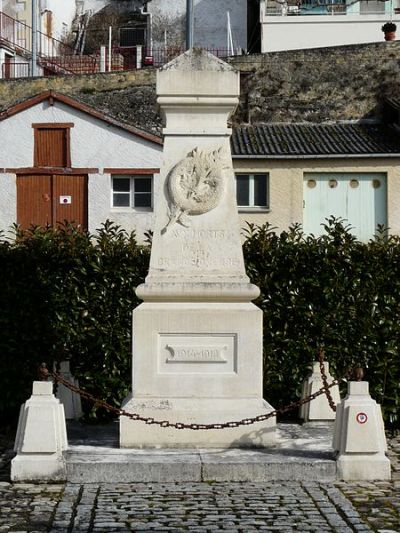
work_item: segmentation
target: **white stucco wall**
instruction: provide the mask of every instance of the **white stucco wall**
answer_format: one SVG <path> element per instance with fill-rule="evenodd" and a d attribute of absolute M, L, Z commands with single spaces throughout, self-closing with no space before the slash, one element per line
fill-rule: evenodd
<path fill-rule="evenodd" d="M 108 218 L 123 226 L 128 230 L 137 229 L 138 237 L 143 238 L 143 231 L 151 229 L 153 222 L 152 211 L 145 212 L 132 209 L 123 210 L 111 208 L 111 175 L 102 173 L 104 168 L 142 169 L 160 167 L 162 147 L 139 137 L 58 102 L 52 106 L 46 101 L 0 122 L 0 168 L 24 168 L 33 166 L 34 141 L 32 123 L 74 123 L 71 133 L 71 165 L 76 168 L 99 168 L 99 173 L 89 175 L 88 192 L 88 205 L 89 230 L 94 230 Z M 0 177 L 0 229 L 6 229 L 16 221 L 16 176 L 2 173 Z M 153 188 L 156 189 L 158 175 L 154 176 Z"/>
<path fill-rule="evenodd" d="M 265 16 L 261 11 L 261 34 L 262 52 L 267 52 L 325 47 L 333 46 L 380 42 L 384 40 L 384 35 L 381 29 L 382 25 L 389 20 L 387 15 L 364 15 L 358 14 L 336 15 L 274 16 Z M 399 27 L 400 21 L 400 15 L 395 14 L 393 20 Z"/>
<path fill-rule="evenodd" d="M 75 4 L 75 0 L 42 0 L 42 10 L 46 9 L 50 10 L 53 14 L 53 37 L 60 39 L 65 31 L 71 29 L 71 24 L 75 15 L 76 6 Z M 64 28 L 63 24 L 67 25 Z"/>
<path fill-rule="evenodd" d="M 234 44 L 235 49 L 240 48 L 247 49 L 247 0 L 194 0 L 194 45 L 210 48 L 227 49 L 227 11 L 230 12 L 231 25 Z M 154 23 L 156 23 L 157 15 L 165 15 L 171 17 L 178 17 L 185 16 L 186 12 L 186 0 L 152 0 L 148 5 L 148 11 L 155 16 Z M 163 43 L 154 43 L 155 47 L 163 45 Z"/>
<path fill-rule="evenodd" d="M 4 72 L 5 54 L 13 56 L 12 63 L 18 64 L 14 67 L 11 67 L 11 77 L 28 77 L 30 72 L 30 62 L 25 58 L 27 57 L 20 56 L 13 51 L 8 49 L 0 48 L 0 79 L 4 78 L 3 77 Z M 41 70 L 39 68 L 39 73 Z"/>
<path fill-rule="evenodd" d="M 2 230 L 6 232 L 10 229 L 10 227 L 16 220 L 17 213 L 16 212 L 17 199 L 16 194 L 16 178 L 15 174 L 0 174 L 0 194 L 1 198 L 0 203 L 0 231 Z"/>
<path fill-rule="evenodd" d="M 111 174 L 90 174 L 88 186 L 88 209 L 89 231 L 95 232 L 107 218 L 122 226 L 128 232 L 135 231 L 139 241 L 144 241 L 144 233 L 153 229 L 154 223 L 154 210 L 137 209 L 129 208 L 111 208 Z M 154 195 L 153 199 L 154 203 L 157 201 L 159 180 L 159 174 L 154 174 L 153 187 Z"/>

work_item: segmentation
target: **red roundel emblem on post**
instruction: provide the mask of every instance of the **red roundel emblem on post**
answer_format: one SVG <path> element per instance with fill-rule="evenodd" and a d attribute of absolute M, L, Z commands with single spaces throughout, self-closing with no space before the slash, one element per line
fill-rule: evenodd
<path fill-rule="evenodd" d="M 365 424 L 367 422 L 368 418 L 368 417 L 365 413 L 361 412 L 356 415 L 356 419 L 359 424 Z"/>

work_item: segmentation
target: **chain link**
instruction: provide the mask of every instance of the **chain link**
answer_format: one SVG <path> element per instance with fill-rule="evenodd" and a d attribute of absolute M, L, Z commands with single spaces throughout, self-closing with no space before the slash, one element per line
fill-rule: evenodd
<path fill-rule="evenodd" d="M 330 407 L 332 411 L 336 412 L 336 405 L 334 400 L 329 389 L 330 388 L 325 370 L 324 360 L 325 358 L 325 352 L 323 347 L 320 347 L 318 353 L 318 357 L 324 390 Z"/>
<path fill-rule="evenodd" d="M 255 423 L 265 421 L 278 415 L 286 413 L 312 401 L 320 395 L 325 394 L 332 409 L 336 412 L 336 407 L 331 395 L 329 389 L 337 385 L 340 380 L 334 380 L 330 385 L 327 381 L 323 359 L 324 353 L 321 348 L 318 353 L 323 383 L 323 387 L 311 395 L 265 414 L 260 415 L 250 418 L 245 418 L 241 420 L 206 424 L 193 423 L 171 422 L 167 420 L 157 420 L 151 417 L 144 417 L 137 413 L 132 413 L 120 408 L 116 408 L 105 401 L 97 398 L 88 392 L 74 385 L 57 373 L 46 370 L 45 374 L 41 372 L 42 378 L 52 377 L 55 382 L 63 385 L 73 392 L 78 394 L 83 398 L 91 402 L 97 406 L 101 407 L 119 416 L 124 416 L 136 421 L 140 421 L 150 425 L 157 425 L 164 428 L 199 430 L 205 430 L 235 428 L 245 425 L 251 425 Z"/>

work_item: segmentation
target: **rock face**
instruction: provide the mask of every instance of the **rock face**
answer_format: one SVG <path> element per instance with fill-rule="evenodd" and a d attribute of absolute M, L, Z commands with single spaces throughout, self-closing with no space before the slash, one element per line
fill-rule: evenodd
<path fill-rule="evenodd" d="M 234 123 L 281 122 L 313 122 L 347 120 L 358 120 L 362 118 L 380 118 L 382 96 L 397 96 L 400 79 L 400 69 L 398 60 L 400 53 L 400 42 L 387 43 L 383 42 L 370 44 L 272 53 L 239 57 L 231 63 L 242 71 L 241 103 L 234 117 Z"/>
<path fill-rule="evenodd" d="M 133 393 L 123 407 L 144 417 L 186 424 L 218 424 L 268 414 L 272 409 L 262 398 L 262 311 L 250 302 L 258 296 L 260 290 L 250 283 L 245 271 L 241 246 L 227 118 L 237 104 L 239 92 L 239 74 L 227 64 L 204 51 L 190 50 L 158 71 L 157 87 L 158 103 L 164 118 L 164 148 L 160 179 L 160 191 L 155 209 L 156 218 L 149 273 L 144 284 L 138 287 L 137 295 L 145 301 L 133 313 Z M 244 425 L 224 429 L 178 430 L 120 417 L 120 438 L 122 447 L 181 447 L 190 446 L 221 447 L 264 446 L 274 442 L 275 421 L 273 417 L 250 426 Z"/>
<path fill-rule="evenodd" d="M 382 96 L 397 97 L 400 80 L 399 58 L 400 54 L 400 41 L 394 41 L 353 46 L 295 51 L 243 56 L 232 59 L 230 63 L 241 72 L 241 93 L 239 106 L 232 118 L 234 124 L 269 122 L 318 122 L 382 118 Z M 116 117 L 154 133 L 161 131 L 161 119 L 156 110 L 155 77 L 154 68 L 135 71 L 75 76 L 12 80 L 0 80 L 0 110 L 42 91 L 50 89 L 65 93 Z"/>

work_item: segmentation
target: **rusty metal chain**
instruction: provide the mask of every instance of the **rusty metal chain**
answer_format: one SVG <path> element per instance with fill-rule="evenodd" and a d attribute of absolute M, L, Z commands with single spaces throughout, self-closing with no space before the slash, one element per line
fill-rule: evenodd
<path fill-rule="evenodd" d="M 42 369 L 38 369 L 43 379 L 51 377 L 58 383 L 63 385 L 70 390 L 78 394 L 83 398 L 119 416 L 125 416 L 136 421 L 141 421 L 149 425 L 157 425 L 164 428 L 199 430 L 204 430 L 234 428 L 244 425 L 251 425 L 258 422 L 265 421 L 279 414 L 286 413 L 312 401 L 319 396 L 323 394 L 327 395 L 328 401 L 330 396 L 329 389 L 337 385 L 340 380 L 335 380 L 330 384 L 327 383 L 323 362 L 323 357 L 320 355 L 320 363 L 325 379 L 323 387 L 311 395 L 265 414 L 260 415 L 250 418 L 245 418 L 241 420 L 206 424 L 193 423 L 171 422 L 167 420 L 157 420 L 151 417 L 144 417 L 137 413 L 132 413 L 120 408 L 116 408 L 105 401 L 101 400 L 84 390 L 74 385 L 57 373 Z M 336 411 L 336 406 L 332 400 L 334 406 Z"/>
<path fill-rule="evenodd" d="M 336 405 L 334 400 L 329 389 L 330 387 L 327 378 L 325 370 L 324 360 L 325 356 L 325 352 L 323 347 L 320 347 L 318 351 L 318 357 L 320 368 L 321 375 L 322 377 L 323 387 L 327 400 L 332 411 L 336 412 Z"/>

